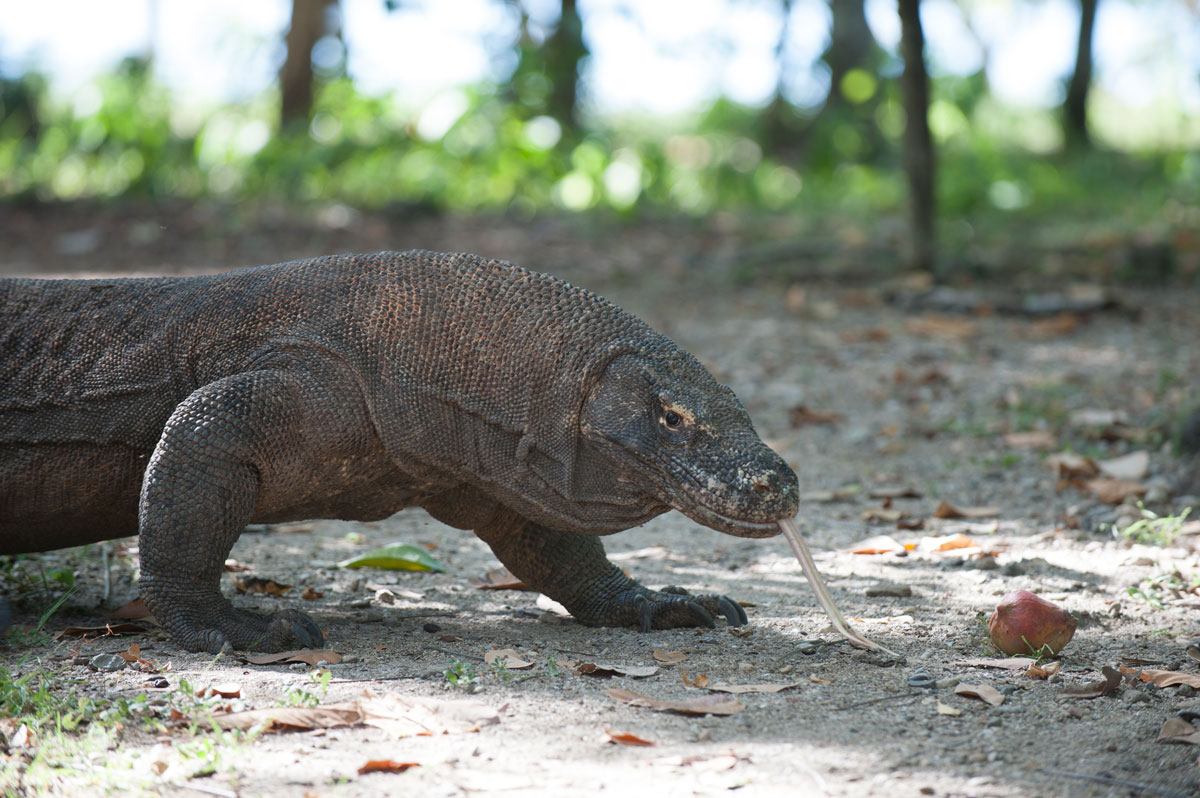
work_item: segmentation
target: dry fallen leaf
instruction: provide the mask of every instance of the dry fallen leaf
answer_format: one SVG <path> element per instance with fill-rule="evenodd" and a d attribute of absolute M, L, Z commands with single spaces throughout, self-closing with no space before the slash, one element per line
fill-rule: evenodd
<path fill-rule="evenodd" d="M 1057 440 L 1052 433 L 1042 430 L 1037 431 L 1010 433 L 1004 436 L 1004 441 L 1007 446 L 1014 448 L 1037 450 L 1049 450 L 1057 447 Z"/>
<path fill-rule="evenodd" d="M 657 711 L 666 711 L 689 715 L 730 715 L 740 713 L 746 707 L 738 701 L 720 696 L 701 696 L 681 701 L 674 701 L 654 698 L 621 688 L 610 688 L 607 692 L 610 697 L 633 706 L 648 707 Z"/>
<path fill-rule="evenodd" d="M 1048 456 L 1045 461 L 1046 465 L 1052 469 L 1060 479 L 1066 480 L 1091 478 L 1099 474 L 1099 467 L 1093 459 L 1089 457 L 1069 452 L 1063 452 Z"/>
<path fill-rule="evenodd" d="M 1180 717 L 1171 717 L 1166 720 L 1156 740 L 1157 743 L 1174 743 L 1200 745 L 1200 730 L 1196 726 Z"/>
<path fill-rule="evenodd" d="M 357 771 L 359 775 L 378 772 L 391 773 L 399 774 L 404 772 L 413 767 L 419 766 L 419 763 L 413 762 L 399 762 L 392 760 L 369 760 L 362 766 Z"/>
<path fill-rule="evenodd" d="M 969 519 L 990 518 L 1000 515 L 1000 510 L 995 507 L 982 507 L 956 506 L 943 499 L 933 513 L 934 518 L 947 519 Z"/>
<path fill-rule="evenodd" d="M 36 747 L 36 739 L 31 729 L 23 722 L 9 740 L 7 745 L 11 748 L 17 748 Z"/>
<path fill-rule="evenodd" d="M 689 767 L 693 769 L 708 772 L 714 772 L 733 768 L 739 762 L 738 758 L 734 753 L 730 753 L 716 756 L 698 755 L 664 757 L 648 761 L 647 764 L 654 766 L 667 767 Z"/>
<path fill-rule="evenodd" d="M 976 336 L 979 332 L 978 325 L 969 320 L 956 317 L 935 315 L 930 315 L 925 317 L 908 319 L 905 323 L 905 328 L 910 334 L 953 341 L 961 341 Z"/>
<path fill-rule="evenodd" d="M 954 534 L 932 539 L 927 539 L 932 545 L 932 550 L 940 552 L 979 547 L 978 543 L 968 536 L 961 533 L 954 533 Z"/>
<path fill-rule="evenodd" d="M 1030 666 L 1026 672 L 1026 676 L 1030 678 L 1041 679 L 1046 679 L 1061 671 L 1061 661 L 1052 661 L 1040 665 L 1034 664 Z"/>
<path fill-rule="evenodd" d="M 882 499 L 913 498 L 922 498 L 923 494 L 912 486 L 879 486 L 869 490 L 868 494 L 871 498 Z"/>
<path fill-rule="evenodd" d="M 854 554 L 871 555 L 882 554 L 902 551 L 906 548 L 900 543 L 890 536 L 884 535 L 879 535 L 862 540 L 850 547 L 849 551 Z"/>
<path fill-rule="evenodd" d="M 213 716 L 220 728 L 250 728 L 262 724 L 264 731 L 306 730 L 336 726 L 364 724 L 382 729 L 395 737 L 420 736 L 477 731 L 481 726 L 500 722 L 498 714 L 484 704 L 468 701 L 438 701 L 414 698 L 392 693 L 377 695 L 367 693 L 357 700 L 315 707 L 288 707 L 249 711 Z"/>
<path fill-rule="evenodd" d="M 234 577 L 233 582 L 235 589 L 239 592 L 249 594 L 265 594 L 273 596 L 281 596 L 291 589 L 291 585 L 282 584 L 262 577 L 251 576 L 249 577 Z"/>
<path fill-rule="evenodd" d="M 1086 699 L 1093 699 L 1115 691 L 1120 685 L 1123 677 L 1119 671 L 1109 666 L 1104 666 L 1102 670 L 1104 678 L 1099 681 L 1076 687 L 1068 687 L 1061 691 L 1060 696 L 1065 698 Z"/>
<path fill-rule="evenodd" d="M 546 612 L 563 617 L 570 617 L 570 613 L 564 606 L 550 598 L 544 594 L 539 594 L 534 602 L 536 606 Z"/>
<path fill-rule="evenodd" d="M 665 664 L 676 664 L 686 659 L 686 654 L 679 651 L 667 651 L 659 649 L 655 649 L 652 655 L 655 661 Z"/>
<path fill-rule="evenodd" d="M 842 419 L 842 415 L 836 412 L 815 410 L 801 404 L 793 407 L 790 411 L 790 423 L 792 427 L 798 427 L 806 425 L 829 425 L 839 423 Z"/>
<path fill-rule="evenodd" d="M 1109 478 L 1135 482 L 1145 477 L 1149 470 L 1150 458 L 1148 452 L 1139 450 L 1113 459 L 1097 461 L 1097 465 L 1102 473 Z"/>
<path fill-rule="evenodd" d="M 362 720 L 362 713 L 356 701 L 313 707 L 282 707 L 247 711 L 213 716 L 214 722 L 223 729 L 247 729 L 261 725 L 263 732 L 299 731 L 359 724 Z"/>
<path fill-rule="evenodd" d="M 879 327 L 868 327 L 848 330 L 841 333 L 840 337 L 843 342 L 849 344 L 869 342 L 884 342 L 890 339 L 890 334 L 886 329 Z"/>
<path fill-rule="evenodd" d="M 978 685 L 960 684 L 955 687 L 954 693 L 960 696 L 979 699 L 993 707 L 998 707 L 1004 702 L 1004 695 L 997 690 L 989 685 Z"/>
<path fill-rule="evenodd" d="M 614 676 L 626 676 L 632 678 L 644 678 L 654 675 L 660 669 L 656 666 L 629 666 L 606 663 L 582 663 L 575 670 L 575 674 L 604 678 L 610 678 Z"/>
<path fill-rule="evenodd" d="M 298 662 L 306 663 L 315 667 L 322 661 L 328 664 L 335 664 L 341 661 L 340 655 L 333 650 L 317 649 L 302 649 L 282 652 L 249 656 L 244 659 L 247 663 L 257 665 L 265 665 Z"/>
<path fill-rule="evenodd" d="M 1128 497 L 1145 495 L 1147 488 L 1139 483 L 1123 480 L 1103 478 L 1089 480 L 1084 486 L 1103 503 L 1113 505 L 1122 504 Z"/>
<path fill-rule="evenodd" d="M 1141 680 L 1161 688 L 1182 685 L 1187 685 L 1194 688 L 1200 689 L 1200 674 L 1163 670 L 1142 670 L 1138 675 Z"/>
<path fill-rule="evenodd" d="M 877 522 L 894 523 L 899 521 L 908 515 L 905 511 L 891 508 L 868 508 L 860 514 L 862 520 L 868 522 Z"/>
<path fill-rule="evenodd" d="M 310 586 L 306 586 L 300 597 L 304 600 L 312 601 L 323 597 L 324 593 L 316 590 Z"/>
<path fill-rule="evenodd" d="M 146 618 L 153 619 L 153 615 L 148 609 L 140 597 L 138 597 L 119 608 L 111 612 L 106 614 L 106 617 L 123 620 L 137 620 Z"/>
<path fill-rule="evenodd" d="M 771 694 L 799 686 L 802 682 L 793 682 L 782 684 L 758 684 L 736 685 L 708 684 L 705 688 L 711 691 L 723 692 L 733 694 L 758 693 Z"/>
<path fill-rule="evenodd" d="M 520 579 L 511 573 L 506 567 L 501 566 L 488 571 L 480 577 L 470 579 L 469 583 L 478 589 L 493 590 L 529 590 L 528 586 Z"/>
<path fill-rule="evenodd" d="M 1069 419 L 1070 426 L 1081 427 L 1102 427 L 1127 423 L 1125 412 L 1102 409 L 1081 409 L 1070 414 Z"/>
<path fill-rule="evenodd" d="M 606 730 L 607 737 L 606 742 L 621 745 L 635 747 L 647 747 L 656 745 L 656 743 L 650 741 L 629 733 L 616 733 L 611 730 Z"/>
<path fill-rule="evenodd" d="M 962 714 L 962 710 L 950 706 L 942 702 L 939 697 L 936 701 L 936 710 L 938 714 L 949 716 L 958 716 Z"/>
<path fill-rule="evenodd" d="M 1043 338 L 1058 337 L 1075 331 L 1079 324 L 1079 318 L 1075 313 L 1064 312 L 1049 317 L 1036 320 L 1024 327 L 1025 334 L 1030 337 Z"/>
<path fill-rule="evenodd" d="M 241 689 L 239 684 L 232 682 L 223 682 L 214 684 L 197 692 L 197 696 L 204 698 L 215 696 L 219 696 L 223 698 L 241 698 Z"/>
<path fill-rule="evenodd" d="M 502 663 L 505 668 L 509 670 L 515 670 L 524 669 L 532 667 L 533 663 L 529 661 L 524 660 L 516 650 L 512 649 L 493 649 L 485 652 L 484 657 L 485 662 L 490 665 L 498 661 Z"/>
<path fill-rule="evenodd" d="M 689 678 L 688 673 L 684 672 L 680 675 L 682 680 L 685 685 L 696 688 L 703 689 L 707 687 L 709 683 L 709 678 L 704 674 L 699 674 L 694 678 Z"/>

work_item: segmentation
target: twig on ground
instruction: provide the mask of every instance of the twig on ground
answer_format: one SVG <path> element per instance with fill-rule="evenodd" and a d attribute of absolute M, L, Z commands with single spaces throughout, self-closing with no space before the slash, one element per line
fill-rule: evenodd
<path fill-rule="evenodd" d="M 895 700 L 910 699 L 914 699 L 922 697 L 922 695 L 916 694 L 898 694 L 857 702 L 850 704 L 834 707 L 832 711 L 841 711 L 885 702 Z"/>
<path fill-rule="evenodd" d="M 427 645 L 428 649 L 437 651 L 457 657 L 461 659 L 468 659 L 481 662 L 487 661 L 483 657 L 433 645 Z"/>

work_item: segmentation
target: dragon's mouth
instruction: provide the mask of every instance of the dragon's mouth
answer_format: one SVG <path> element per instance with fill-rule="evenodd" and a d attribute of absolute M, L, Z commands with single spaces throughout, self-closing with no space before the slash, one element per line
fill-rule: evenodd
<path fill-rule="evenodd" d="M 693 504 L 683 506 L 672 502 L 672 507 L 698 523 L 725 533 L 740 537 L 757 538 L 771 537 L 781 533 L 777 522 L 758 522 L 730 517 L 703 505 Z"/>

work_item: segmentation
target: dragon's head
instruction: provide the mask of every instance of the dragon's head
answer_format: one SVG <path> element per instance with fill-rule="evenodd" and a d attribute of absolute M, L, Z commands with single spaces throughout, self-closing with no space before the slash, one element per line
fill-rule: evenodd
<path fill-rule="evenodd" d="M 692 355 L 673 347 L 651 354 L 622 354 L 611 361 L 589 393 L 580 419 L 584 438 L 612 462 L 617 480 L 634 483 L 641 491 L 709 527 L 741 537 L 767 537 L 778 533 L 777 520 L 795 515 L 798 505 L 798 479 L 783 459 L 763 443 L 734 393 L 716 380 Z"/>

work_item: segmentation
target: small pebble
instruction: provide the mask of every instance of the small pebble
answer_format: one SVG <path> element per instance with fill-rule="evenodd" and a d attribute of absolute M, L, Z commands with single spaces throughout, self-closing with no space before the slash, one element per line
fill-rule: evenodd
<path fill-rule="evenodd" d="M 423 630 L 428 633 L 435 633 L 441 631 L 442 627 L 436 623 L 432 622 L 428 622 L 422 625 Z"/>
<path fill-rule="evenodd" d="M 1144 496 L 1144 502 L 1150 504 L 1158 504 L 1166 501 L 1169 496 L 1169 487 L 1161 483 L 1151 485 L 1147 488 L 1147 492 Z"/>
<path fill-rule="evenodd" d="M 121 670 L 125 668 L 127 663 L 118 654 L 105 653 L 94 655 L 89 661 L 89 666 L 98 671 L 113 672 Z"/>
<path fill-rule="evenodd" d="M 936 682 L 932 676 L 926 672 L 922 671 L 917 671 L 905 680 L 909 687 L 921 689 L 931 689 L 935 687 Z"/>
<path fill-rule="evenodd" d="M 912 589 L 910 585 L 886 583 L 882 583 L 867 588 L 864 593 L 868 597 L 908 597 L 912 596 Z"/>
<path fill-rule="evenodd" d="M 802 654 L 808 656 L 815 655 L 820 650 L 820 641 L 806 640 L 802 640 L 797 645 L 797 650 Z"/>
<path fill-rule="evenodd" d="M 1126 703 L 1133 704 L 1145 703 L 1151 701 L 1150 697 L 1147 693 L 1140 691 L 1126 691 L 1123 695 L 1123 699 Z"/>
<path fill-rule="evenodd" d="M 949 677 L 941 679 L 934 682 L 934 687 L 938 689 L 948 689 L 956 686 L 960 683 L 960 679 L 956 677 Z"/>
<path fill-rule="evenodd" d="M 1197 694 L 1197 689 L 1189 685 L 1179 685 L 1176 689 L 1176 695 L 1181 698 L 1194 698 Z"/>

